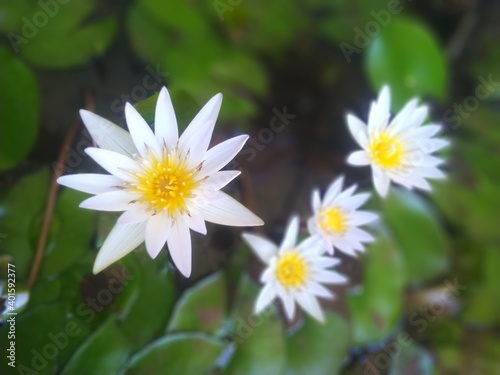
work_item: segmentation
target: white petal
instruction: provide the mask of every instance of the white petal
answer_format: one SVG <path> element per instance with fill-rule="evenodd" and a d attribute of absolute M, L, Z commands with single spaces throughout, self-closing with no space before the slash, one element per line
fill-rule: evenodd
<path fill-rule="evenodd" d="M 332 257 L 323 256 L 316 261 L 315 260 L 315 264 L 317 267 L 324 268 L 329 268 L 334 266 L 340 263 L 340 259 Z"/>
<path fill-rule="evenodd" d="M 123 257 L 140 245 L 144 240 L 146 222 L 139 222 L 141 223 L 127 224 L 116 224 L 111 231 L 100 249 L 93 266 L 93 273 L 96 274 Z"/>
<path fill-rule="evenodd" d="M 361 206 L 369 199 L 370 195 L 369 193 L 361 193 L 348 198 L 342 201 L 338 200 L 340 205 L 344 210 L 348 210 L 353 211 L 360 207 Z"/>
<path fill-rule="evenodd" d="M 390 91 L 388 86 L 384 85 L 382 88 L 378 98 L 377 104 L 373 107 L 369 116 L 369 125 L 370 131 L 374 130 L 383 131 L 388 122 L 390 115 L 390 103 L 391 105 Z"/>
<path fill-rule="evenodd" d="M 319 296 L 325 298 L 332 298 L 333 296 L 332 292 L 326 288 L 322 285 L 318 283 L 312 281 L 310 282 L 309 282 L 306 288 L 309 292 L 317 296 Z"/>
<path fill-rule="evenodd" d="M 311 202 L 312 208 L 315 213 L 319 211 L 321 204 L 321 202 L 320 193 L 318 189 L 314 189 L 312 193 Z"/>
<path fill-rule="evenodd" d="M 419 142 L 418 145 L 421 150 L 426 153 L 429 154 L 439 150 L 450 145 L 450 142 L 446 140 L 442 139 L 427 139 L 427 140 Z"/>
<path fill-rule="evenodd" d="M 271 302 L 276 296 L 275 290 L 274 289 L 271 284 L 266 284 L 262 289 L 256 301 L 254 310 L 256 315 L 262 312 Z"/>
<path fill-rule="evenodd" d="M 189 228 L 185 223 L 180 220 L 175 221 L 170 230 L 167 241 L 169 252 L 175 265 L 181 273 L 186 277 L 190 277 L 192 266 L 192 260 L 191 240 Z"/>
<path fill-rule="evenodd" d="M 380 196 L 385 197 L 387 194 L 389 190 L 390 180 L 386 173 L 383 171 L 377 166 L 372 166 L 372 172 L 374 185 L 376 190 Z"/>
<path fill-rule="evenodd" d="M 336 272 L 334 272 L 326 270 L 317 270 L 314 275 L 314 280 L 317 282 L 329 284 L 343 284 L 347 282 L 348 280 L 346 277 Z"/>
<path fill-rule="evenodd" d="M 433 167 L 418 167 L 415 169 L 415 173 L 421 175 L 422 177 L 436 179 L 442 179 L 446 178 L 446 176 L 442 171 L 437 168 Z"/>
<path fill-rule="evenodd" d="M 249 137 L 246 135 L 240 135 L 220 143 L 208 150 L 205 155 L 205 159 L 203 162 L 203 166 L 200 175 L 203 176 L 210 175 L 218 171 L 232 160 L 242 148 Z"/>
<path fill-rule="evenodd" d="M 425 142 L 429 138 L 435 135 L 442 130 L 441 126 L 435 125 L 427 125 L 414 128 L 410 129 L 401 136 L 399 140 L 403 142 L 408 140 L 413 141 L 417 143 Z"/>
<path fill-rule="evenodd" d="M 409 183 L 414 186 L 421 189 L 428 191 L 429 191 L 432 189 L 429 183 L 422 177 L 415 174 L 408 178 L 409 179 Z"/>
<path fill-rule="evenodd" d="M 131 174 L 134 172 L 139 172 L 140 169 L 136 162 L 130 158 L 119 153 L 103 149 L 89 147 L 85 149 L 85 152 L 101 166 L 109 172 L 118 178 L 127 181 L 134 181 L 135 177 Z"/>
<path fill-rule="evenodd" d="M 318 302 L 315 297 L 310 294 L 306 292 L 300 292 L 296 294 L 297 301 L 303 309 L 320 322 L 324 322 L 324 317 L 320 306 Z"/>
<path fill-rule="evenodd" d="M 130 103 L 126 103 L 125 108 L 125 113 L 127 125 L 135 145 L 141 156 L 145 159 L 148 155 L 148 151 L 152 150 L 157 156 L 161 156 L 161 148 L 153 132 L 145 120 Z"/>
<path fill-rule="evenodd" d="M 277 290 L 278 294 L 282 301 L 287 318 L 291 321 L 294 317 L 295 313 L 295 302 L 291 295 L 284 290 L 282 286 L 278 284 Z"/>
<path fill-rule="evenodd" d="M 156 215 L 151 216 L 147 222 L 145 233 L 145 243 L 147 251 L 149 255 L 152 259 L 155 259 L 165 244 L 166 241 L 169 234 L 169 231 L 172 223 L 170 218 L 163 212 Z"/>
<path fill-rule="evenodd" d="M 357 241 L 362 242 L 372 242 L 376 239 L 373 236 L 365 231 L 358 228 L 352 228 L 347 235 L 347 236 L 352 238 Z"/>
<path fill-rule="evenodd" d="M 329 202 L 333 201 L 340 192 L 342 188 L 342 186 L 344 182 L 344 176 L 340 176 L 329 186 L 324 196 L 324 201 L 328 201 Z"/>
<path fill-rule="evenodd" d="M 213 202 L 205 205 L 199 208 L 204 220 L 207 221 L 218 224 L 233 226 L 256 226 L 263 225 L 264 222 L 240 203 L 228 195 L 220 191 L 217 194 L 217 199 Z"/>
<path fill-rule="evenodd" d="M 206 235 L 207 231 L 206 225 L 204 220 L 202 216 L 199 212 L 195 211 L 190 211 L 190 215 L 186 215 L 184 218 L 189 228 L 201 234 Z"/>
<path fill-rule="evenodd" d="M 424 167 L 435 167 L 440 164 L 442 164 L 444 160 L 437 157 L 431 155 L 427 155 L 423 153 L 420 153 L 412 156 L 415 156 L 410 160 L 412 161 L 411 165 L 415 166 Z"/>
<path fill-rule="evenodd" d="M 342 202 L 351 197 L 357 188 L 357 185 L 355 184 L 343 191 L 336 197 L 335 202 L 341 203 Z M 329 204 L 332 202 L 328 202 Z"/>
<path fill-rule="evenodd" d="M 398 134 L 401 130 L 405 129 L 408 123 L 408 120 L 413 113 L 417 107 L 418 101 L 417 99 L 412 99 L 401 109 L 399 113 L 395 116 L 390 125 L 390 130 L 393 135 Z"/>
<path fill-rule="evenodd" d="M 203 189 L 214 190 L 219 190 L 225 186 L 235 178 L 241 174 L 241 171 L 219 171 L 214 174 L 207 179 L 203 184 Z"/>
<path fill-rule="evenodd" d="M 350 223 L 353 225 L 358 226 L 374 221 L 378 219 L 378 215 L 377 214 L 365 211 L 356 211 L 351 214 Z"/>
<path fill-rule="evenodd" d="M 209 145 L 213 131 L 222 102 L 222 94 L 218 94 L 209 100 L 191 122 L 180 137 L 179 142 L 179 147 L 184 156 L 185 155 L 190 154 L 190 163 L 187 167 L 194 167 L 203 161 Z"/>
<path fill-rule="evenodd" d="M 117 220 L 117 224 L 128 224 L 140 222 L 148 219 L 153 215 L 149 212 L 144 207 L 137 204 L 131 208 L 124 212 Z"/>
<path fill-rule="evenodd" d="M 155 134 L 157 141 L 160 146 L 166 145 L 167 149 L 172 149 L 176 144 L 178 140 L 178 126 L 175 113 L 170 96 L 166 87 L 161 88 L 156 105 L 155 114 Z"/>
<path fill-rule="evenodd" d="M 280 250 L 287 250 L 296 246 L 299 229 L 299 217 L 295 215 L 291 218 L 291 219 L 286 229 L 283 240 L 282 241 L 280 246 Z"/>
<path fill-rule="evenodd" d="M 94 194 L 98 194 L 115 190 L 123 184 L 122 180 L 112 175 L 96 174 L 77 174 L 73 175 L 60 176 L 57 180 L 58 183 L 64 186 L 87 193 Z"/>
<path fill-rule="evenodd" d="M 361 151 L 356 151 L 351 153 L 348 157 L 347 159 L 347 163 L 352 164 L 350 165 L 362 166 L 370 164 L 371 162 L 370 158 L 367 152 L 363 150 L 359 150 Z"/>
<path fill-rule="evenodd" d="M 255 253 L 265 264 L 269 264 L 271 258 L 277 254 L 278 250 L 276 245 L 270 241 L 260 236 L 249 233 L 242 233 L 242 237 L 245 241 L 252 249 Z"/>
<path fill-rule="evenodd" d="M 428 115 L 428 109 L 426 106 L 422 106 L 414 110 L 410 117 L 406 120 L 406 122 L 401 124 L 398 128 L 398 132 L 400 133 L 404 131 L 412 128 L 421 126 L 423 122 L 424 122 Z"/>
<path fill-rule="evenodd" d="M 137 200 L 137 196 L 127 191 L 123 190 L 114 190 L 116 191 L 107 192 L 96 195 L 85 200 L 80 203 L 79 207 L 89 209 L 104 211 L 125 211 L 129 209 L 133 206 L 133 201 Z"/>
<path fill-rule="evenodd" d="M 359 145 L 363 148 L 367 147 L 367 128 L 364 122 L 363 122 L 354 115 L 348 114 L 347 119 L 348 127 L 353 137 Z"/>
<path fill-rule="evenodd" d="M 80 110 L 80 115 L 87 129 L 94 140 L 99 147 L 122 154 L 122 155 L 131 156 L 138 152 L 129 133 L 124 129 L 105 119 L 93 113 L 86 110 Z"/>

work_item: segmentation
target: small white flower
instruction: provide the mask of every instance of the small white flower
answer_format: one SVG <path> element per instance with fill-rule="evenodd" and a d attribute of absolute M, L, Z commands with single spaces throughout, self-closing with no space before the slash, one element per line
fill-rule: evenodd
<path fill-rule="evenodd" d="M 316 235 L 321 239 L 324 246 L 328 253 L 333 254 L 334 248 L 337 248 L 343 252 L 350 255 L 356 255 L 356 251 L 364 251 L 363 243 L 374 241 L 374 238 L 368 233 L 357 227 L 378 219 L 378 215 L 370 212 L 356 210 L 367 201 L 370 195 L 369 193 L 354 194 L 356 188 L 355 184 L 342 192 L 342 188 L 344 177 L 340 177 L 333 182 L 328 188 L 322 202 L 318 189 L 314 190 L 312 196 L 312 203 L 313 215 L 308 221 L 308 229 L 311 235 Z"/>
<path fill-rule="evenodd" d="M 238 136 L 221 143 L 208 150 L 211 137 L 222 101 L 222 94 L 217 94 L 202 108 L 179 138 L 176 116 L 167 90 L 162 87 L 156 106 L 154 132 L 130 103 L 125 104 L 125 114 L 129 133 L 101 117 L 84 110 L 80 112 L 85 125 L 100 148 L 87 148 L 85 152 L 112 175 L 92 174 L 79 174 L 60 177 L 57 181 L 63 185 L 95 195 L 79 204 L 84 208 L 105 211 L 124 211 L 99 251 L 93 269 L 96 274 L 131 251 L 144 242 L 150 258 L 155 258 L 166 242 L 174 263 L 184 276 L 189 277 L 191 270 L 191 244 L 190 229 L 206 235 L 205 221 L 232 226 L 249 226 L 262 225 L 263 221 L 220 189 L 240 174 L 240 171 L 220 171 L 241 149 L 248 138 L 246 135 Z"/>
<path fill-rule="evenodd" d="M 428 114 L 428 108 L 424 106 L 417 106 L 417 99 L 410 100 L 389 124 L 390 114 L 390 91 L 388 87 L 384 86 L 377 101 L 372 103 L 367 125 L 356 117 L 349 114 L 347 120 L 351 134 L 363 150 L 351 153 L 346 161 L 353 165 L 371 165 L 375 188 L 380 195 L 386 197 L 391 180 L 410 189 L 414 187 L 430 191 L 430 186 L 426 179 L 436 179 L 443 178 L 446 176 L 436 167 L 444 161 L 430 154 L 443 148 L 449 144 L 446 140 L 432 138 L 441 131 L 441 125 L 431 124 L 422 126 Z"/>
<path fill-rule="evenodd" d="M 267 266 L 261 276 L 261 281 L 264 285 L 257 299 L 254 313 L 259 314 L 276 296 L 281 299 L 288 319 L 292 320 L 295 314 L 295 301 L 299 304 L 303 309 L 316 319 L 322 322 L 324 321 L 323 313 L 316 297 L 333 298 L 333 294 L 321 284 L 328 284 L 345 283 L 347 278 L 337 273 L 326 269 L 339 263 L 339 260 L 329 257 L 323 256 L 324 250 L 317 237 L 309 237 L 296 246 L 299 227 L 299 218 L 295 216 L 289 223 L 283 240 L 279 248 L 272 242 L 262 237 L 248 233 L 243 233 L 243 238 L 258 256 Z"/>

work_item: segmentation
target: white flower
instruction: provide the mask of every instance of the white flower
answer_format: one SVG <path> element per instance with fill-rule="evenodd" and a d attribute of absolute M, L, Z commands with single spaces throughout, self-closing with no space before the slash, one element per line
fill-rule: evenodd
<path fill-rule="evenodd" d="M 428 108 L 424 106 L 417 106 L 417 99 L 410 100 L 389 124 L 390 112 L 390 92 L 388 87 L 384 86 L 377 101 L 372 103 L 367 125 L 353 115 L 348 115 L 347 120 L 350 131 L 357 142 L 363 149 L 350 154 L 347 160 L 352 165 L 371 165 L 375 188 L 380 195 L 386 197 L 391 180 L 410 189 L 415 187 L 427 190 L 432 189 L 426 179 L 437 179 L 446 177 L 437 167 L 443 160 L 430 155 L 448 145 L 447 141 L 440 139 L 432 138 L 441 131 L 441 125 L 431 124 L 422 126 L 428 114 Z"/>
<path fill-rule="evenodd" d="M 342 187 L 344 178 L 340 177 L 333 182 L 328 188 L 322 202 L 318 189 L 314 190 L 312 196 L 312 203 L 313 215 L 308 221 L 308 229 L 311 235 L 316 235 L 321 239 L 324 246 L 328 253 L 333 254 L 334 248 L 337 248 L 343 252 L 350 255 L 356 255 L 356 251 L 364 251 L 363 243 L 374 241 L 374 238 L 368 233 L 357 227 L 378 219 L 378 215 L 370 212 L 356 210 L 368 200 L 370 193 L 354 194 L 356 188 L 355 184 L 342 192 Z"/>
<path fill-rule="evenodd" d="M 166 242 L 173 261 L 182 274 L 187 277 L 191 274 L 191 246 L 190 229 L 206 235 L 205 221 L 232 226 L 248 226 L 263 225 L 262 220 L 228 195 L 218 190 L 239 175 L 240 171 L 220 171 L 242 148 L 249 136 L 243 135 L 232 138 L 215 146 L 207 151 L 222 100 L 222 94 L 215 95 L 199 112 L 179 138 L 176 116 L 167 90 L 162 87 L 156 106 L 154 132 L 130 103 L 125 104 L 125 114 L 129 133 L 101 117 L 84 110 L 80 112 L 85 125 L 100 148 L 87 148 L 85 152 L 112 175 L 94 174 L 82 174 L 63 176 L 57 180 L 60 184 L 95 195 L 81 203 L 80 207 L 104 211 L 124 211 L 102 246 L 96 258 L 93 271 L 97 273 L 124 256 L 145 241 L 147 251 L 151 258 L 155 258 Z"/>
<path fill-rule="evenodd" d="M 333 298 L 333 294 L 321 284 L 345 283 L 347 278 L 337 273 L 325 269 L 338 264 L 339 260 L 329 257 L 323 256 L 324 252 L 320 241 L 315 237 L 309 237 L 296 246 L 299 227 L 299 218 L 294 216 L 288 226 L 284 238 L 279 248 L 275 244 L 264 238 L 247 232 L 242 234 L 244 239 L 259 257 L 267 266 L 261 276 L 261 281 L 265 284 L 256 300 L 255 311 L 256 315 L 265 309 L 276 296 L 281 299 L 288 319 L 292 320 L 295 314 L 295 301 L 313 317 L 323 323 L 324 319 L 322 311 L 316 297 Z"/>

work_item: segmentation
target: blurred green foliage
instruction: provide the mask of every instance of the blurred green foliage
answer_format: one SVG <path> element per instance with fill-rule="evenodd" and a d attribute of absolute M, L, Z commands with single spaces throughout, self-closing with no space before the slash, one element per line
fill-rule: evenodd
<path fill-rule="evenodd" d="M 384 358 L 388 374 L 406 374 L 409 367 L 421 374 L 474 373 L 497 375 L 499 367 L 500 294 L 495 277 L 500 267 L 500 235 L 498 229 L 500 201 L 498 84 L 486 89 L 489 95 L 478 99 L 476 92 L 486 79 L 499 77 L 500 56 L 497 39 L 488 35 L 478 37 L 481 53 L 459 68 L 466 91 L 454 90 L 456 70 L 435 30 L 405 2 L 371 1 L 198 0 L 182 1 L 140 0 L 128 2 L 122 17 L 100 7 L 98 0 L 0 1 L 0 31 L 6 44 L 0 47 L 0 168 L 9 183 L 0 188 L 0 292 L 6 296 L 5 264 L 15 262 L 17 299 L 16 336 L 16 370 L 7 365 L 4 357 L 0 363 L 1 374 L 229 374 L 350 374 L 378 370 Z M 303 315 L 291 326 L 285 326 L 277 303 L 256 318 L 252 313 L 258 287 L 249 276 L 251 259 L 239 243 L 226 272 L 219 271 L 187 286 L 169 267 L 165 252 L 152 262 L 142 247 L 97 276 L 90 273 L 96 252 L 117 218 L 109 213 L 98 214 L 77 208 L 86 195 L 65 188 L 58 196 L 38 277 L 29 291 L 26 284 L 39 238 L 53 171 L 29 157 L 41 133 L 39 71 L 63 72 L 81 68 L 105 56 L 118 38 L 125 38 L 136 59 L 168 73 L 167 80 L 181 129 L 192 119 L 200 104 L 219 91 L 225 95 L 221 115 L 234 128 L 246 129 L 259 116 L 261 103 L 273 98 L 273 74 L 295 64 L 292 53 L 314 60 L 318 46 L 337 58 L 330 62 L 335 77 L 354 75 L 365 77 L 374 94 L 384 83 L 391 85 L 394 111 L 413 96 L 435 100 L 440 104 L 430 116 L 434 122 L 443 123 L 451 142 L 447 181 L 436 183 L 430 195 L 396 189 L 386 200 L 372 203 L 383 219 L 375 231 L 378 238 L 358 260 L 363 265 L 363 279 L 349 289 L 343 312 L 328 309 L 324 326 Z M 155 95 L 135 105 L 150 123 L 154 122 Z M 1 311 L 0 347 L 8 347 L 6 312 Z M 407 333 L 411 344 L 404 346 L 398 338 Z M 325 75 L 307 71 L 312 80 Z M 436 300 L 436 290 L 446 297 Z M 432 312 L 438 302 L 443 308 Z M 289 77 L 291 87 L 297 77 Z M 461 288 L 450 289 L 456 282 Z"/>

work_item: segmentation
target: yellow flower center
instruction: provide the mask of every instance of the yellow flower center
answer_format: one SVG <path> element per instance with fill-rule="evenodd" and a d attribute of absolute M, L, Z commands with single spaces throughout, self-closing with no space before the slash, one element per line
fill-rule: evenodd
<path fill-rule="evenodd" d="M 308 268 L 306 263 L 304 259 L 297 253 L 293 251 L 282 254 L 277 262 L 275 275 L 278 280 L 285 288 L 289 287 L 294 288 L 304 286 L 306 279 L 308 275 Z"/>
<path fill-rule="evenodd" d="M 340 234 L 344 234 L 347 229 L 347 222 L 345 213 L 337 207 L 332 207 L 320 211 L 318 216 L 318 220 L 320 228 L 324 231 L 329 233 Z"/>
<path fill-rule="evenodd" d="M 403 143 L 396 137 L 390 136 L 386 131 L 373 139 L 370 143 L 369 150 L 372 161 L 382 167 L 388 169 L 400 167 L 403 161 L 404 149 Z"/>
<path fill-rule="evenodd" d="M 188 169 L 186 165 L 188 161 L 184 158 L 180 158 L 176 149 L 172 152 L 168 153 L 164 149 L 164 153 L 160 159 L 151 153 L 148 158 L 138 161 L 142 168 L 142 172 L 136 174 L 137 180 L 131 185 L 134 191 L 142 194 L 140 201 L 148 206 L 148 208 L 156 213 L 166 211 L 170 217 L 180 212 L 187 212 L 187 199 L 194 197 L 193 191 L 198 187 L 200 181 L 196 180 L 196 176 L 200 168 Z"/>

